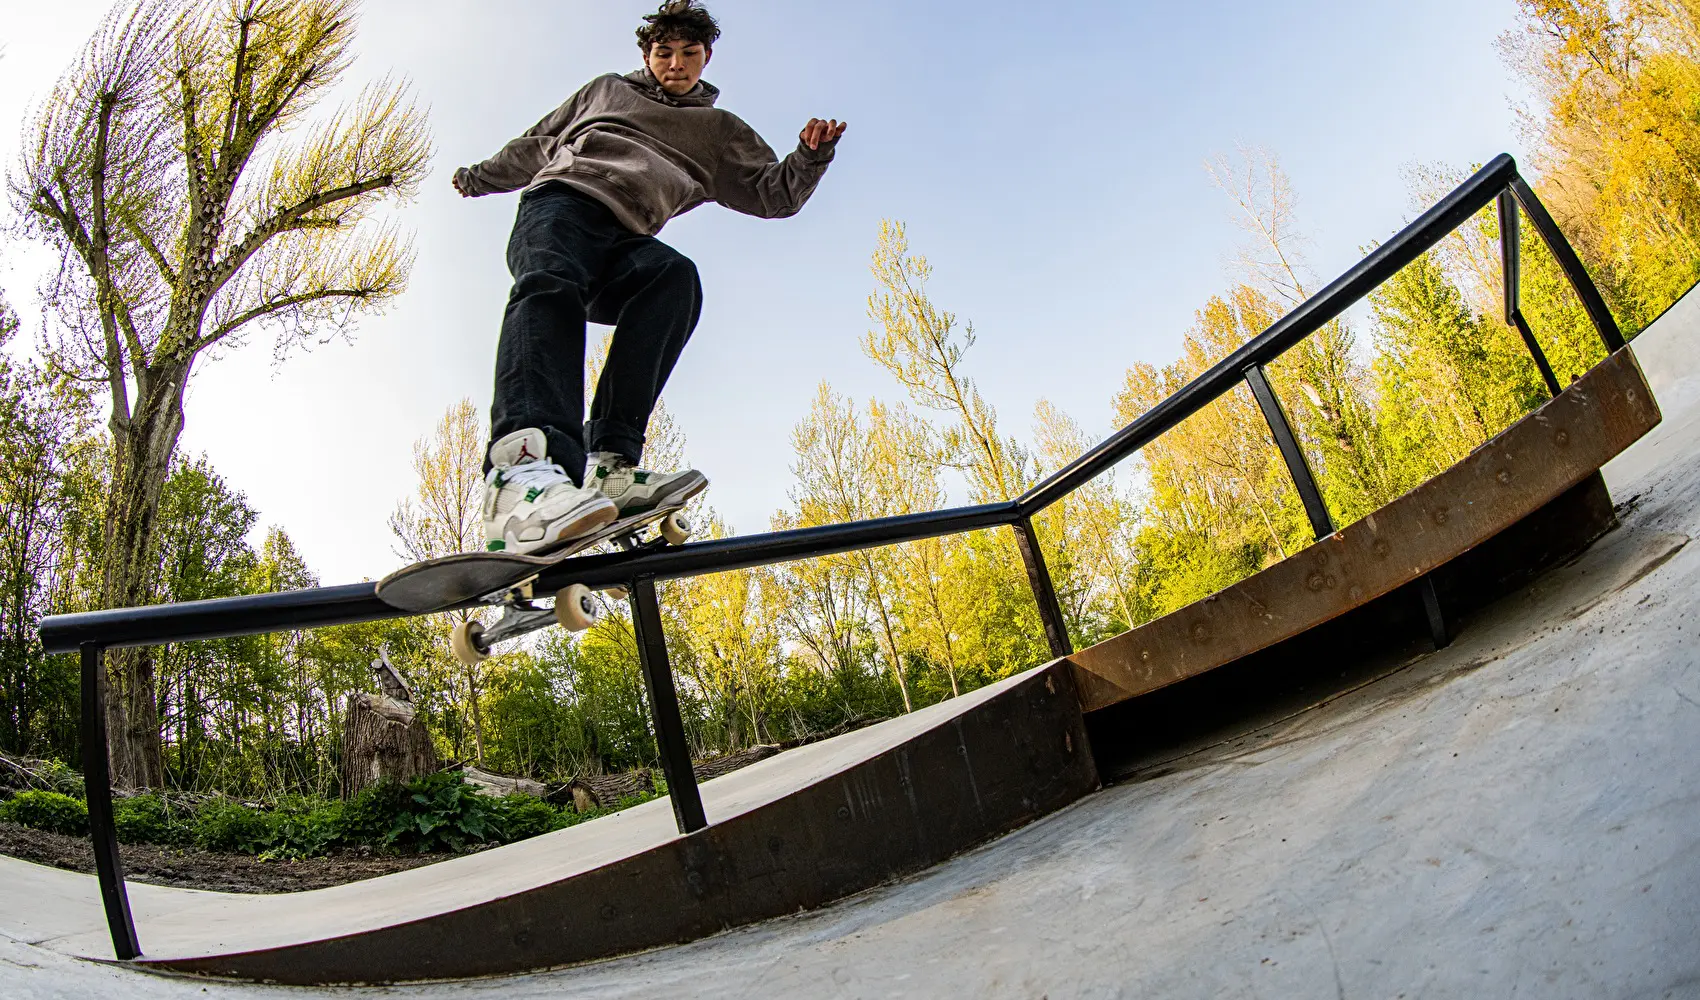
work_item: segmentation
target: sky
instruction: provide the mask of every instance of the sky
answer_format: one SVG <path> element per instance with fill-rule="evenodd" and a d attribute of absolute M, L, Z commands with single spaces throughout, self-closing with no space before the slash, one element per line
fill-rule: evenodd
<path fill-rule="evenodd" d="M 790 435 L 823 379 L 854 399 L 898 398 L 898 386 L 860 352 L 873 285 L 867 266 L 881 218 L 905 221 L 912 248 L 933 262 L 933 301 L 974 326 L 978 339 L 965 364 L 1007 432 L 1026 437 L 1038 401 L 1051 400 L 1098 437 L 1111 432 L 1111 402 L 1130 363 L 1172 361 L 1197 309 L 1234 280 L 1228 262 L 1243 236 L 1203 164 L 1245 145 L 1271 149 L 1291 177 L 1312 270 L 1328 281 L 1415 215 L 1405 171 L 1420 163 L 1465 169 L 1503 151 L 1519 154 L 1518 87 L 1494 45 L 1515 23 L 1515 0 L 1295 0 L 1286 4 L 869 0 L 841 4 L 714 0 L 724 33 L 704 78 L 783 155 L 810 116 L 849 121 L 835 161 L 808 207 L 792 220 L 758 221 L 708 204 L 668 224 L 660 237 L 697 261 L 705 289 L 704 315 L 663 397 L 688 436 L 688 459 L 714 482 L 708 499 L 739 533 L 767 530 L 769 515 L 788 504 Z M 419 252 L 408 291 L 353 335 L 276 363 L 268 336 L 200 362 L 189 392 L 182 449 L 206 456 L 269 524 L 285 528 L 325 584 L 379 577 L 400 565 L 385 519 L 412 487 L 411 448 L 463 396 L 488 410 L 496 337 L 509 282 L 503 255 L 516 196 L 461 200 L 448 185 L 454 168 L 486 158 L 595 75 L 639 65 L 633 30 L 654 3 L 629 0 L 367 0 L 346 89 L 389 74 L 407 78 L 429 114 L 437 154 L 420 196 L 396 209 Z M 0 0 L 0 165 L 14 170 L 27 114 L 69 64 L 109 6 L 104 0 Z M 26 323 L 21 350 L 43 329 L 34 287 L 51 260 L 39 247 L 0 246 L 0 284 Z"/>

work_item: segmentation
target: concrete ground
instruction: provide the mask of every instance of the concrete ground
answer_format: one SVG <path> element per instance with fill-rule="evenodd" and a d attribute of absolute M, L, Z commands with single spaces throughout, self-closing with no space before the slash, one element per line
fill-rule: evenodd
<path fill-rule="evenodd" d="M 1477 617 L 1450 648 L 1317 709 L 1185 759 L 1159 778 L 1117 786 L 921 876 L 821 910 L 734 931 L 686 946 L 555 972 L 488 981 L 373 990 L 291 990 L 151 976 L 73 959 L 0 933 L 0 996 L 15 1000 L 85 997 L 293 997 L 359 994 L 420 998 L 812 997 L 1700 997 L 1700 612 L 1700 545 L 1687 544 L 1700 523 L 1700 298 L 1690 297 L 1636 343 L 1665 413 L 1665 424 L 1605 470 L 1616 499 L 1632 502 L 1621 527 L 1580 559 Z"/>

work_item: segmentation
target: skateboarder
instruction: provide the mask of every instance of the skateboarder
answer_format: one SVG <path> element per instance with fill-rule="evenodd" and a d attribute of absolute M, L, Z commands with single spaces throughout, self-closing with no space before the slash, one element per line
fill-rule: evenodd
<path fill-rule="evenodd" d="M 799 145 L 782 160 L 741 118 L 714 107 L 719 90 L 700 79 L 721 30 L 698 0 L 669 0 L 636 31 L 646 65 L 633 73 L 597 77 L 491 159 L 456 171 L 452 184 L 464 198 L 524 189 L 506 255 L 513 280 L 498 345 L 483 514 L 487 550 L 526 553 L 555 548 L 619 518 L 685 499 L 708 486 L 699 471 L 656 472 L 639 468 L 647 419 L 700 314 L 701 289 L 694 263 L 654 237 L 668 220 L 710 200 L 762 219 L 792 216 L 807 202 L 831 160 L 846 124 L 812 118 L 801 131 Z M 587 422 L 583 418 L 583 376 L 587 320 L 616 326 Z"/>

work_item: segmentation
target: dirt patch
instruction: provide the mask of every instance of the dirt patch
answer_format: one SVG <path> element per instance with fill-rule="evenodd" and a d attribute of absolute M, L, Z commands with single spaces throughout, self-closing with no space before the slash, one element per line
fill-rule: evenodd
<path fill-rule="evenodd" d="M 456 855 L 438 854 L 392 856 L 352 850 L 325 857 L 290 861 L 262 861 L 250 856 L 148 845 L 120 845 L 126 879 L 152 884 L 226 892 L 267 894 L 301 891 L 348 883 L 446 860 Z M 0 823 L 0 853 L 31 862 L 92 875 L 94 871 L 92 848 L 88 838 L 72 837 L 8 823 Z"/>

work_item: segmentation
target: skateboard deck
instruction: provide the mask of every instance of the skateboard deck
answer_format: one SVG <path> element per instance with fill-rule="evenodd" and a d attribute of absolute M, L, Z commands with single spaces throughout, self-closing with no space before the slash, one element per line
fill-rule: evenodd
<path fill-rule="evenodd" d="M 561 548 L 542 554 L 517 554 L 501 552 L 465 552 L 416 563 L 386 576 L 376 584 L 377 597 L 394 608 L 415 613 L 442 611 L 473 601 L 494 604 L 501 603 L 506 593 L 528 581 L 547 568 L 600 543 L 612 540 L 632 539 L 647 526 L 664 519 L 683 508 L 684 502 L 663 505 L 644 513 L 617 519 L 592 533 L 573 540 Z"/>

